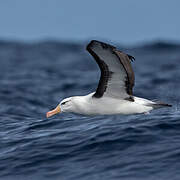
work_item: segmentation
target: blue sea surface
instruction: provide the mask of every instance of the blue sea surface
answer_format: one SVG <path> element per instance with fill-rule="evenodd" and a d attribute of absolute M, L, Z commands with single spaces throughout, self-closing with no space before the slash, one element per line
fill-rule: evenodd
<path fill-rule="evenodd" d="M 48 119 L 45 116 L 46 112 L 55 107 L 63 98 L 76 95 L 85 95 L 95 90 L 97 86 L 100 74 L 97 64 L 85 49 L 86 43 L 71 43 L 48 41 L 33 43 L 12 42 L 0 41 L 0 179 L 5 180 L 101 180 L 99 179 L 108 180 L 180 180 L 180 174 L 180 62 L 180 45 L 168 42 L 157 42 L 131 47 L 124 47 L 119 44 L 119 49 L 137 58 L 133 65 L 136 81 L 134 92 L 136 96 L 152 99 L 157 99 L 173 105 L 173 108 L 166 108 L 153 111 L 148 115 L 134 115 L 88 116 L 84 116 L 68 113 L 60 114 Z"/>

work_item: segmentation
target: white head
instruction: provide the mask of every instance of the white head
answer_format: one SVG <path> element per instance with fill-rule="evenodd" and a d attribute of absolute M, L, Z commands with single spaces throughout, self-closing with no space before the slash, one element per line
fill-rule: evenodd
<path fill-rule="evenodd" d="M 69 98 L 64 99 L 60 102 L 56 108 L 48 112 L 47 112 L 46 116 L 47 118 L 52 116 L 58 113 L 67 112 L 73 112 L 73 97 L 69 97 Z"/>

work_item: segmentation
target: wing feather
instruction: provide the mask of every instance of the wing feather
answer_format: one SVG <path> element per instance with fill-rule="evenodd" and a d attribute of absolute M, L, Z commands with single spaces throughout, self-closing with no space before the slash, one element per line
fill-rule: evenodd
<path fill-rule="evenodd" d="M 101 75 L 98 86 L 94 95 L 94 97 L 99 98 L 103 96 L 109 96 L 113 97 L 118 98 L 128 99 L 132 101 L 133 99 L 133 95 L 134 77 L 134 73 L 131 65 L 131 61 L 135 58 L 122 52 L 116 49 L 115 47 L 105 43 L 94 40 L 89 43 L 87 47 L 87 51 L 93 56 L 97 63 L 101 71 Z"/>

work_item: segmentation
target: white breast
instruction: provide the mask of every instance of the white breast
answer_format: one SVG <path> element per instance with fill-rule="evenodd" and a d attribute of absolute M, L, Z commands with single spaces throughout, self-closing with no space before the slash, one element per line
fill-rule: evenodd
<path fill-rule="evenodd" d="M 95 93 L 92 93 L 86 96 L 81 96 L 75 97 L 74 106 L 73 112 L 82 114 L 91 115 L 98 115 L 123 114 L 129 114 L 144 113 L 149 111 L 153 109 L 152 107 L 148 106 L 146 106 L 142 98 L 136 98 L 135 96 L 135 101 L 133 102 L 126 100 L 118 99 L 107 97 L 98 98 L 94 98 L 91 96 Z"/>

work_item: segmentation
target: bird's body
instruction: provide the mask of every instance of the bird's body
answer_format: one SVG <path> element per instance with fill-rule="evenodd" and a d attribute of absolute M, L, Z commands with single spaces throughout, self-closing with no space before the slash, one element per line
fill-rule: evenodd
<path fill-rule="evenodd" d="M 76 96 L 71 98 L 72 104 L 73 102 L 73 107 L 72 111 L 75 113 L 87 115 L 103 115 L 122 114 L 127 115 L 129 114 L 146 113 L 152 110 L 154 108 L 150 105 L 156 104 L 155 103 L 146 99 L 135 97 L 134 96 L 135 101 L 132 102 L 127 100 L 119 99 L 108 97 L 103 97 L 99 99 L 93 97 L 94 93 L 91 93 L 85 96 Z"/>
<path fill-rule="evenodd" d="M 121 51 L 117 50 L 114 46 L 101 42 L 94 40 L 89 43 L 87 47 L 87 51 L 93 56 L 99 67 L 101 71 L 101 75 L 98 86 L 95 92 L 89 94 L 85 96 L 77 96 L 64 99 L 55 109 L 47 113 L 47 118 L 57 113 L 62 112 L 71 112 L 79 114 L 88 115 L 101 115 L 122 114 L 126 115 L 130 114 L 147 113 L 152 110 L 158 108 L 172 106 L 161 102 L 156 102 L 148 100 L 143 98 L 135 97 L 133 94 L 133 89 L 135 78 L 131 63 L 135 59 L 133 56 L 126 54 Z"/>

